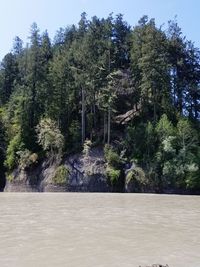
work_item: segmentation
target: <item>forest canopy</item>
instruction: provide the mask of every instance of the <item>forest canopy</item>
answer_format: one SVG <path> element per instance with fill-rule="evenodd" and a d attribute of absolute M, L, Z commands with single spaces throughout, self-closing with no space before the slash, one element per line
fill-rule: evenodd
<path fill-rule="evenodd" d="M 77 152 L 84 148 L 84 143 L 89 141 L 94 146 L 103 146 L 107 144 L 121 161 L 119 166 L 127 162 L 132 162 L 140 169 L 148 184 L 159 189 L 164 187 L 196 190 L 200 190 L 200 50 L 184 36 L 176 20 L 169 21 L 167 29 L 164 30 L 156 25 L 155 20 L 144 16 L 139 20 L 138 24 L 133 27 L 126 22 L 121 14 L 115 16 L 110 15 L 106 18 L 93 17 L 89 20 L 84 12 L 77 26 L 73 25 L 58 30 L 52 42 L 47 31 L 41 33 L 36 23 L 31 26 L 29 44 L 25 45 L 19 37 L 15 38 L 12 51 L 4 56 L 0 66 L 0 170 L 6 169 L 8 173 L 18 166 L 28 166 L 45 157 L 58 158 L 68 154 Z M 112 176 L 118 171 L 113 168 Z"/>

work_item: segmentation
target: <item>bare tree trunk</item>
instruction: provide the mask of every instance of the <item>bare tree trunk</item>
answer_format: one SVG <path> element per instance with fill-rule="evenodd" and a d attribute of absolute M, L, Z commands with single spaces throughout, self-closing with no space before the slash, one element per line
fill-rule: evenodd
<path fill-rule="evenodd" d="M 85 139 L 85 93 L 83 87 L 81 87 L 82 91 L 82 118 L 81 116 L 82 122 L 82 144 L 84 143 Z"/>

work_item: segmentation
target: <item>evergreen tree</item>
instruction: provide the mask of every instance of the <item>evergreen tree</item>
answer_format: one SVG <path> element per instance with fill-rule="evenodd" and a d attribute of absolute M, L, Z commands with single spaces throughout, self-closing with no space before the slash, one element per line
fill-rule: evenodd
<path fill-rule="evenodd" d="M 170 84 L 168 62 L 166 47 L 166 36 L 161 30 L 156 28 L 154 19 L 149 21 L 147 17 L 143 17 L 133 32 L 132 51 L 132 61 L 134 81 L 136 87 L 139 92 L 141 99 L 142 109 L 145 114 L 152 117 L 154 121 L 158 121 L 157 120 L 163 112 L 167 112 L 170 104 Z"/>
<path fill-rule="evenodd" d="M 4 104 L 9 100 L 9 98 L 14 90 L 14 87 L 15 83 L 18 79 L 18 73 L 19 75 L 17 60 L 16 62 L 16 58 L 12 53 L 8 53 L 4 58 L 1 64 L 1 80 L 0 97 L 0 101 L 3 105 Z"/>

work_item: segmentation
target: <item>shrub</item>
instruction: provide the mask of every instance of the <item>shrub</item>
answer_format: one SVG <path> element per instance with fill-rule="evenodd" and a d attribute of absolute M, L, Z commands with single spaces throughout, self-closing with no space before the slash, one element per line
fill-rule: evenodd
<path fill-rule="evenodd" d="M 127 182 L 133 181 L 135 180 L 141 184 L 145 185 L 147 182 L 146 178 L 145 173 L 142 168 L 138 167 L 135 167 L 135 168 L 129 171 L 127 175 Z"/>
<path fill-rule="evenodd" d="M 29 167 L 35 163 L 37 163 L 38 157 L 39 156 L 35 153 L 33 153 L 27 149 L 24 150 L 16 152 L 19 156 L 19 165 L 21 169 L 24 169 Z"/>
<path fill-rule="evenodd" d="M 104 149 L 105 158 L 108 164 L 113 167 L 115 168 L 119 168 L 121 164 L 121 161 L 120 157 L 110 146 L 106 145 Z"/>
<path fill-rule="evenodd" d="M 7 166 L 9 170 L 11 170 L 15 168 L 18 162 L 19 157 L 17 153 L 18 151 L 22 150 L 24 146 L 22 142 L 21 143 L 21 138 L 20 134 L 17 134 L 10 142 L 7 149 L 6 154 L 6 158 L 5 162 L 6 168 Z"/>
<path fill-rule="evenodd" d="M 85 156 L 89 156 L 90 151 L 92 144 L 91 140 L 86 139 L 83 145 L 83 153 Z"/>
<path fill-rule="evenodd" d="M 55 174 L 53 178 L 53 183 L 55 184 L 62 185 L 66 185 L 68 183 L 69 177 L 69 170 L 66 166 L 62 165 L 60 166 L 56 169 L 56 170 Z"/>
<path fill-rule="evenodd" d="M 106 172 L 107 177 L 112 186 L 116 184 L 117 184 L 118 180 L 119 182 L 120 174 L 120 170 L 115 169 L 110 167 L 107 167 Z"/>
<path fill-rule="evenodd" d="M 138 167 L 135 167 L 135 168 L 129 171 L 126 178 L 126 185 L 130 188 L 128 189 L 132 191 L 130 192 L 140 192 L 145 190 L 146 186 L 148 186 L 150 185 L 148 180 L 147 180 L 144 172 L 142 168 Z"/>
<path fill-rule="evenodd" d="M 186 183 L 186 188 L 189 189 L 193 189 L 191 190 L 195 189 L 200 190 L 200 170 L 196 168 L 195 169 L 195 165 L 193 171 L 191 171 L 187 174 Z"/>

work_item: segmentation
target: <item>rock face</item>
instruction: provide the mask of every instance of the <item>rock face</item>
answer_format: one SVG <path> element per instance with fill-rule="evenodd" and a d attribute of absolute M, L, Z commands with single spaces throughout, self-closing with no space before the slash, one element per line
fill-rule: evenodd
<path fill-rule="evenodd" d="M 61 164 L 69 170 L 69 176 L 65 184 L 60 185 L 55 183 L 53 179 L 59 164 L 54 163 L 50 164 L 46 161 L 45 161 L 36 167 L 32 169 L 27 170 L 23 170 L 17 169 L 12 173 L 7 181 L 4 191 L 11 192 L 79 192 L 109 192 L 110 190 L 105 173 L 106 169 L 106 162 L 105 164 L 103 149 L 96 148 L 91 150 L 88 156 L 84 156 L 80 154 L 78 154 L 65 158 Z"/>
<path fill-rule="evenodd" d="M 109 187 L 107 183 L 107 179 L 105 174 L 106 168 L 106 164 L 104 158 L 104 154 L 102 149 L 92 149 L 90 152 L 89 156 L 75 155 L 66 159 L 65 164 L 67 166 L 70 171 L 69 182 L 69 191 L 80 191 L 101 192 L 105 192 L 109 191 Z"/>

